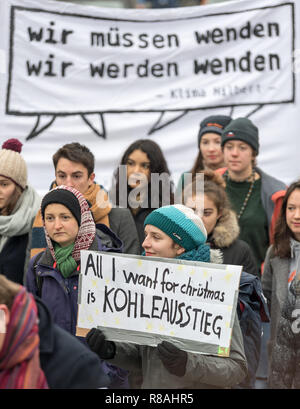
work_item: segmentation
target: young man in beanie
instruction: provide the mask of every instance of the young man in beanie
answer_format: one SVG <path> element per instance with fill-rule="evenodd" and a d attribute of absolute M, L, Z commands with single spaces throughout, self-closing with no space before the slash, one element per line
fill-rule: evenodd
<path fill-rule="evenodd" d="M 52 188 L 60 185 L 66 185 L 74 188 L 81 192 L 91 205 L 91 210 L 96 224 L 104 224 L 114 232 L 123 241 L 123 252 L 131 254 L 139 254 L 139 243 L 136 229 L 134 221 L 129 209 L 117 208 L 113 208 L 108 199 L 107 193 L 100 184 L 95 183 L 95 177 L 94 168 L 95 158 L 91 151 L 84 145 L 77 143 L 72 143 L 62 146 L 53 156 L 53 163 L 55 170 L 55 180 L 51 186 Z M 46 247 L 41 215 L 39 211 L 33 224 L 32 239 L 31 257 L 38 253 Z"/>
<path fill-rule="evenodd" d="M 193 181 L 199 171 L 200 172 L 205 169 L 215 170 L 224 166 L 224 162 L 223 153 L 221 147 L 221 138 L 224 127 L 229 124 L 232 118 L 230 116 L 222 115 L 212 115 L 203 119 L 200 124 L 200 128 L 198 134 L 198 154 L 191 170 L 182 174 L 179 180 L 176 191 L 177 198 L 181 197 L 181 193 L 184 188 L 184 174 L 190 173 Z"/>
<path fill-rule="evenodd" d="M 236 212 L 239 220 L 240 232 L 240 238 L 248 243 L 253 251 L 259 271 L 262 271 L 261 266 L 264 260 L 267 249 L 273 240 L 274 227 L 286 189 L 286 187 L 284 183 L 269 175 L 256 166 L 256 157 L 259 152 L 259 135 L 258 128 L 247 118 L 237 118 L 229 123 L 224 129 L 222 136 L 222 146 L 224 154 L 224 158 L 227 168 L 220 169 L 218 172 L 222 174 L 226 182 L 226 191 L 232 206 Z"/>
<path fill-rule="evenodd" d="M 40 204 L 40 198 L 36 191 L 28 184 L 27 175 L 27 166 L 21 154 L 22 143 L 16 139 L 9 139 L 3 143 L 0 153 L 0 274 L 4 274 L 7 278 L 22 285 L 25 270 L 29 256 L 32 225 Z"/>
<path fill-rule="evenodd" d="M 107 341 L 102 331 L 95 328 L 91 329 L 86 338 L 90 348 L 106 361 L 132 371 L 140 370 L 142 374 L 142 388 L 157 389 L 163 388 L 182 389 L 220 388 L 233 386 L 239 383 L 247 374 L 247 367 L 240 326 L 236 315 L 234 323 L 229 357 L 219 357 L 187 352 L 178 348 L 170 342 L 166 341 L 161 342 L 155 347 L 118 342 Z M 151 256 L 173 258 L 184 260 L 205 261 L 210 262 L 211 251 L 205 243 L 207 236 L 202 220 L 188 207 L 181 205 L 171 205 L 162 207 L 151 212 L 145 220 L 145 239 L 143 243 L 146 256 Z"/>

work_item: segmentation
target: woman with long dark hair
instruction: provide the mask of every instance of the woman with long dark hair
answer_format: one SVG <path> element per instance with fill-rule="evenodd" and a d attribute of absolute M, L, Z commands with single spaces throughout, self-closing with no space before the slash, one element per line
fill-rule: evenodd
<path fill-rule="evenodd" d="M 165 157 L 159 145 L 155 142 L 149 139 L 139 139 L 131 144 L 126 150 L 122 157 L 119 165 L 114 174 L 114 181 L 110 197 L 114 204 L 121 207 L 128 207 L 131 211 L 135 221 L 141 245 L 144 240 L 144 220 L 151 211 L 164 205 L 173 204 L 174 200 L 173 191 L 173 184 Z M 127 183 L 122 183 L 125 179 Z"/>
<path fill-rule="evenodd" d="M 275 229 L 274 236 L 274 244 L 269 247 L 266 257 L 264 267 L 264 272 L 262 278 L 262 284 L 264 293 L 269 303 L 271 315 L 271 332 L 269 346 L 270 363 L 269 384 L 270 387 L 279 388 L 290 388 L 295 387 L 299 388 L 300 380 L 299 369 L 299 352 L 297 356 L 297 349 L 299 345 L 299 336 L 297 330 L 293 332 L 293 321 L 297 324 L 295 318 L 299 317 L 293 313 L 298 311 L 297 306 L 299 303 L 299 285 L 300 238 L 300 181 L 296 181 L 289 186 L 283 199 L 281 208 Z"/>

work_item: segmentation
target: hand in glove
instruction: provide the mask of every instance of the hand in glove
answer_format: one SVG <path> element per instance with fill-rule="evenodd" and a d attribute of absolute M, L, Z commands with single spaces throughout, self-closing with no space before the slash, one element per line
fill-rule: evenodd
<path fill-rule="evenodd" d="M 188 357 L 186 352 L 181 350 L 172 344 L 166 341 L 161 342 L 157 347 L 158 351 L 158 355 L 166 369 L 172 374 L 180 377 L 184 376 L 186 371 L 187 357 Z"/>
<path fill-rule="evenodd" d="M 102 331 L 99 330 L 99 329 L 93 328 L 87 333 L 86 338 L 87 343 L 92 351 L 98 354 L 98 356 L 102 359 L 110 359 L 114 357 L 115 353 L 115 346 L 114 342 L 106 340 L 105 336 Z"/>

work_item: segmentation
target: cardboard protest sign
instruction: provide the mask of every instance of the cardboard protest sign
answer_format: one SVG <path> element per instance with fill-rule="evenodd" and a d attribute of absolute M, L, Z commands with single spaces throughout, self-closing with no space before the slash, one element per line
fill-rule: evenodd
<path fill-rule="evenodd" d="M 103 330 L 108 338 L 115 341 L 123 341 L 146 345 L 155 346 L 165 338 L 184 350 L 225 356 L 229 356 L 232 329 L 234 321 L 241 268 L 240 266 L 228 266 L 171 259 L 163 259 L 151 257 L 122 255 L 113 253 L 81 251 L 81 271 L 79 289 L 77 335 L 85 335 L 91 327 L 97 327 Z"/>

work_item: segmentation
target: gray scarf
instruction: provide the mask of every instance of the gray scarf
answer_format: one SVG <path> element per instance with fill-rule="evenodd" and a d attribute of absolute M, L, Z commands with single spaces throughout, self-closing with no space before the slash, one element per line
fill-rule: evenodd
<path fill-rule="evenodd" d="M 38 211 L 40 204 L 41 199 L 35 190 L 31 186 L 27 186 L 23 192 L 18 200 L 14 209 L 11 215 L 0 216 L 0 250 L 1 252 L 5 244 L 8 239 L 15 236 L 19 236 L 29 232 L 31 230 L 34 219 Z"/>

